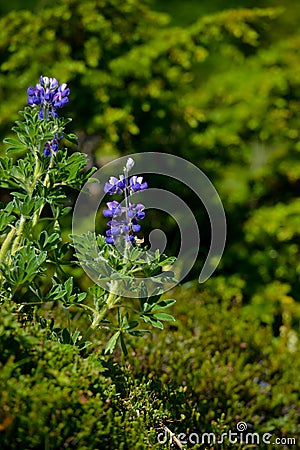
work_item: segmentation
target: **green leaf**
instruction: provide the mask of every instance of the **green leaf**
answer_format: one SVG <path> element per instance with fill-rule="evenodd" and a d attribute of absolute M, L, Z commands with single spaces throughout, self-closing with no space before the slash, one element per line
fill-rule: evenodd
<path fill-rule="evenodd" d="M 64 328 L 62 332 L 62 343 L 65 344 L 70 344 L 72 341 L 71 336 L 68 329 L 66 328 Z"/>
<path fill-rule="evenodd" d="M 147 287 L 144 281 L 142 281 L 139 286 L 139 297 L 140 299 L 147 298 L 148 296 L 148 292 Z"/>
<path fill-rule="evenodd" d="M 88 347 L 93 344 L 91 341 L 87 341 L 80 343 L 80 340 L 76 345 L 78 349 L 82 351 L 83 350 L 87 348 Z"/>
<path fill-rule="evenodd" d="M 70 133 L 66 135 L 65 138 L 67 140 L 76 145 L 78 145 L 78 138 L 74 133 Z"/>
<path fill-rule="evenodd" d="M 116 345 L 121 333 L 121 331 L 119 331 L 113 335 L 109 340 L 105 348 L 105 354 L 109 353 L 111 354 L 114 350 L 116 346 Z"/>
<path fill-rule="evenodd" d="M 80 303 L 81 302 L 86 298 L 87 294 L 88 293 L 83 292 L 83 293 L 78 294 L 77 299 L 77 303 Z"/>
<path fill-rule="evenodd" d="M 166 266 L 171 265 L 176 261 L 176 257 L 168 257 L 168 258 L 158 263 L 159 266 Z"/>
<path fill-rule="evenodd" d="M 1 210 L 0 213 L 0 230 L 1 232 L 6 229 L 7 226 L 14 221 L 15 217 L 14 216 L 9 214 L 6 210 Z"/>
<path fill-rule="evenodd" d="M 176 300 L 172 299 L 167 299 L 169 300 L 163 300 L 153 306 L 152 311 L 156 311 L 162 309 L 167 308 L 176 303 Z"/>
<path fill-rule="evenodd" d="M 164 328 L 163 323 L 158 320 L 154 318 L 151 316 L 145 315 L 140 316 L 142 317 L 144 321 L 149 323 L 153 326 L 157 328 L 162 329 Z"/>
<path fill-rule="evenodd" d="M 156 320 L 157 319 L 165 321 L 173 321 L 174 323 L 175 319 L 172 315 L 165 313 L 157 313 L 153 314 L 153 316 Z"/>
<path fill-rule="evenodd" d="M 6 151 L 8 156 L 10 153 L 17 152 L 22 152 L 28 149 L 27 145 L 15 139 L 11 138 L 6 138 L 2 141 L 6 144 L 8 144 L 8 147 Z"/>
<path fill-rule="evenodd" d="M 67 207 L 63 208 L 60 212 L 60 217 L 62 217 L 68 214 L 72 209 L 72 207 Z"/>
<path fill-rule="evenodd" d="M 73 277 L 71 277 L 64 283 L 64 287 L 68 296 L 72 296 L 71 295 L 73 288 Z"/>
<path fill-rule="evenodd" d="M 81 333 L 77 330 L 73 333 L 72 337 L 72 341 L 74 345 L 75 345 L 80 334 Z"/>
<path fill-rule="evenodd" d="M 66 295 L 66 291 L 63 287 L 62 285 L 58 284 L 57 285 L 55 280 L 53 280 L 53 285 L 47 296 L 47 301 L 53 301 L 60 300 Z"/>
<path fill-rule="evenodd" d="M 6 267 L 6 276 L 9 281 L 16 285 L 21 285 L 26 283 L 30 283 L 35 277 L 45 269 L 42 265 L 45 261 L 47 257 L 47 253 L 43 252 L 37 253 L 35 248 L 29 246 L 23 247 L 19 250 L 12 256 L 12 260 L 11 265 Z"/>
<path fill-rule="evenodd" d="M 56 248 L 61 239 L 59 234 L 57 233 L 52 233 L 49 237 L 46 230 L 43 230 L 40 235 L 39 241 L 39 245 L 41 249 L 48 251 L 53 249 Z"/>
<path fill-rule="evenodd" d="M 151 331 L 150 330 L 146 330 L 143 329 L 139 330 L 127 331 L 129 332 L 127 333 L 133 336 L 139 336 L 139 337 L 144 335 L 145 334 L 151 334 Z"/>

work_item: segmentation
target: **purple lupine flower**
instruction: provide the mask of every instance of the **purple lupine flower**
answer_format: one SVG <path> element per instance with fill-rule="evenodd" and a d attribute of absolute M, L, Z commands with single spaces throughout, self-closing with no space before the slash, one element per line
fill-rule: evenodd
<path fill-rule="evenodd" d="M 51 147 L 50 142 L 47 142 L 45 145 L 43 152 L 44 156 L 50 156 L 51 152 Z"/>
<path fill-rule="evenodd" d="M 116 239 L 120 238 L 125 237 L 126 241 L 134 242 L 135 238 L 133 234 L 138 232 L 142 229 L 138 222 L 140 220 L 136 216 L 132 218 L 128 217 L 126 213 L 126 207 L 121 209 L 121 214 L 114 214 L 113 217 L 115 217 L 106 224 L 111 228 L 106 231 L 106 242 L 109 244 L 114 244 Z M 106 217 L 110 217 L 110 214 L 106 214 L 108 210 L 104 210 L 102 214 Z"/>
<path fill-rule="evenodd" d="M 55 155 L 58 150 L 58 142 L 57 138 L 55 138 L 51 141 L 47 141 L 44 148 L 43 152 L 44 156 L 50 156 L 53 152 Z"/>
<path fill-rule="evenodd" d="M 121 237 L 125 238 L 126 240 L 127 241 L 134 242 L 134 237 L 132 234 L 133 228 L 132 230 L 126 219 L 125 218 L 123 219 L 114 219 L 110 221 L 107 225 L 110 226 L 110 229 L 106 231 L 106 242 L 109 244 L 115 244 L 115 240 Z"/>
<path fill-rule="evenodd" d="M 109 244 L 115 244 L 117 239 L 125 239 L 125 242 L 129 242 L 134 243 L 136 239 L 133 233 L 137 233 L 142 229 L 138 221 L 141 220 L 145 217 L 145 207 L 141 203 L 137 204 L 130 203 L 129 199 L 131 195 L 138 191 L 142 191 L 148 187 L 147 183 L 143 181 L 143 177 L 137 176 L 133 176 L 128 180 L 128 172 L 134 167 L 134 160 L 129 157 L 124 168 L 124 175 L 120 175 L 119 178 L 112 176 L 106 184 L 105 182 L 104 192 L 110 195 L 123 193 L 125 198 L 125 206 L 123 208 L 118 201 L 107 202 L 108 209 L 103 210 L 103 216 L 110 218 L 110 220 L 106 225 L 110 228 L 106 232 L 106 242 Z"/>
<path fill-rule="evenodd" d="M 132 228 L 133 232 L 137 233 L 138 232 L 141 230 L 141 226 L 137 223 L 134 223 L 138 221 L 134 220 L 132 222 Z"/>
<path fill-rule="evenodd" d="M 135 192 L 147 189 L 148 185 L 147 182 L 143 182 L 143 177 L 139 176 L 132 176 L 129 181 L 129 183 L 130 189 L 134 192 Z"/>
<path fill-rule="evenodd" d="M 110 194 L 108 195 L 118 194 L 122 193 L 126 186 L 126 181 L 124 176 L 120 174 L 119 179 L 115 177 L 110 177 L 109 181 L 105 183 L 104 190 L 104 192 Z"/>
<path fill-rule="evenodd" d="M 39 114 L 40 119 L 44 119 L 48 120 L 49 116 L 56 117 L 58 116 L 56 110 L 57 109 L 62 107 L 68 103 L 68 97 L 70 93 L 70 89 L 67 87 L 66 83 L 59 85 L 59 84 L 56 78 L 51 78 L 40 76 L 40 81 L 35 87 L 31 86 L 27 89 L 28 99 L 28 104 L 32 106 L 36 105 L 40 107 Z"/>
<path fill-rule="evenodd" d="M 60 108 L 64 106 L 68 103 L 69 100 L 68 97 L 70 93 L 70 89 L 68 88 L 66 83 L 62 83 L 58 88 L 58 90 L 55 94 L 53 98 L 53 104 L 55 108 Z"/>
<path fill-rule="evenodd" d="M 104 210 L 103 213 L 104 217 L 111 217 L 109 218 L 120 216 L 122 213 L 122 208 L 118 201 L 113 201 L 111 202 L 106 203 L 108 207 L 108 209 Z"/>
<path fill-rule="evenodd" d="M 57 152 L 58 150 L 58 142 L 56 138 L 55 137 L 52 141 L 52 145 L 50 146 L 52 146 L 52 150 L 53 152 Z"/>
<path fill-rule="evenodd" d="M 115 243 L 115 239 L 123 235 L 123 236 L 127 236 L 129 232 L 129 227 L 125 219 L 119 219 L 113 219 L 106 224 L 110 227 L 110 229 L 106 231 L 106 242 L 110 244 L 114 244 Z"/>
<path fill-rule="evenodd" d="M 42 101 L 41 94 L 40 90 L 37 88 L 33 88 L 35 87 L 31 86 L 27 89 L 28 99 L 28 103 L 30 106 L 35 105 L 40 105 Z"/>
<path fill-rule="evenodd" d="M 144 209 L 145 209 L 144 205 L 140 204 L 135 205 L 133 204 L 129 204 L 128 209 L 128 213 L 127 213 L 129 218 L 133 218 L 139 220 L 143 219 L 145 216 L 145 214 Z"/>

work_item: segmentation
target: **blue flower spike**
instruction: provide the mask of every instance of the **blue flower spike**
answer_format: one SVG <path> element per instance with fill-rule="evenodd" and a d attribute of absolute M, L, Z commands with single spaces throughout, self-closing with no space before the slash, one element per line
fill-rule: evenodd
<path fill-rule="evenodd" d="M 42 121 L 44 119 L 49 120 L 49 117 L 57 117 L 57 109 L 61 108 L 67 104 L 69 100 L 70 89 L 68 88 L 66 83 L 59 85 L 57 78 L 51 78 L 43 76 L 40 76 L 40 82 L 35 85 L 37 86 L 31 86 L 27 89 L 28 99 L 28 104 L 31 106 L 39 106 L 39 116 Z"/>
<path fill-rule="evenodd" d="M 124 194 L 125 205 L 123 208 L 118 201 L 107 202 L 108 209 L 103 210 L 103 216 L 112 219 L 106 224 L 110 229 L 106 231 L 106 243 L 115 245 L 117 239 L 125 239 L 125 242 L 136 243 L 136 237 L 133 233 L 138 233 L 141 229 L 139 222 L 141 220 L 145 217 L 144 205 L 140 203 L 137 205 L 129 202 L 130 196 L 136 192 L 147 189 L 148 185 L 141 176 L 133 176 L 129 178 L 128 174 L 133 167 L 135 163 L 132 158 L 129 157 L 123 170 L 124 174 L 118 176 L 120 177 L 118 178 L 111 176 L 104 186 L 104 192 L 110 195 L 119 194 Z"/>

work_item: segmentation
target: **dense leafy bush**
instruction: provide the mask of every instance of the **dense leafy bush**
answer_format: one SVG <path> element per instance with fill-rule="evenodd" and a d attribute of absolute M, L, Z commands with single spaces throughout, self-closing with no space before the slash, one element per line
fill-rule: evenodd
<path fill-rule="evenodd" d="M 286 22 L 293 13 L 285 14 L 280 9 L 240 9 L 226 10 L 211 16 L 202 16 L 186 27 L 170 25 L 170 16 L 152 10 L 147 2 L 107 0 L 99 1 L 57 0 L 33 13 L 26 11 L 14 11 L 1 19 L 1 59 L 0 82 L 2 101 L 0 106 L 1 130 L 6 131 L 23 101 L 20 93 L 43 72 L 62 77 L 72 84 L 72 104 L 77 106 L 71 111 L 84 150 L 100 164 L 120 153 L 136 151 L 161 151 L 181 155 L 201 167 L 217 186 L 228 213 L 229 235 L 227 250 L 222 260 L 223 275 L 233 274 L 239 266 L 240 278 L 245 281 L 243 293 L 246 302 L 261 294 L 267 280 L 276 281 L 289 286 L 288 294 L 297 301 L 298 270 L 289 270 L 298 247 L 288 211 L 273 215 L 274 232 L 267 245 L 259 245 L 251 225 L 260 221 L 260 207 L 272 209 L 279 202 L 293 206 L 299 175 L 297 148 L 299 122 L 298 35 L 293 28 L 286 30 Z M 203 231 L 208 229 L 205 214 L 190 194 L 174 184 L 158 183 L 179 193 L 195 212 Z M 203 262 L 203 255 L 208 245 L 209 233 L 204 231 L 203 247 L 194 276 Z M 281 227 L 282 221 L 286 223 L 287 232 L 284 243 L 278 241 L 276 230 Z M 162 221 L 158 215 L 153 215 L 153 228 L 162 226 Z M 174 234 L 174 228 L 167 222 L 164 229 Z M 176 253 L 176 239 L 170 252 Z M 279 30 L 279 38 L 274 39 L 275 30 Z"/>
<path fill-rule="evenodd" d="M 167 330 L 139 343 L 133 341 L 135 350 L 130 351 L 128 363 L 122 366 L 104 359 L 99 352 L 80 354 L 74 346 L 60 344 L 47 339 L 47 330 L 23 328 L 16 320 L 15 313 L 5 310 L 1 313 L 1 435 L 2 449 L 24 448 L 29 449 L 45 448 L 52 449 L 68 448 L 93 449 L 167 448 L 157 443 L 157 435 L 165 425 L 176 434 L 196 432 L 201 433 L 214 431 L 220 434 L 234 428 L 237 422 L 242 421 L 248 423 L 248 431 L 270 433 L 274 436 L 299 438 L 297 429 L 299 421 L 298 397 L 299 387 L 299 344 L 288 341 L 285 333 L 275 340 L 270 326 L 261 327 L 259 322 L 244 318 L 239 300 L 221 301 L 210 294 L 202 293 L 192 286 L 184 286 L 173 293 L 178 300 L 175 312 L 179 320 Z M 245 448 L 228 443 L 221 448 Z M 202 446 L 192 448 L 214 448 Z"/>

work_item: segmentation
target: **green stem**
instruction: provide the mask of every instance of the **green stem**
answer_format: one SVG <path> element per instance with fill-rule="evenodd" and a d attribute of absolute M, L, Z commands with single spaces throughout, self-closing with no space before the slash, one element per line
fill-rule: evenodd
<path fill-rule="evenodd" d="M 107 299 L 106 303 L 108 307 L 108 309 L 110 309 L 114 306 L 115 302 L 115 300 L 114 302 L 116 296 L 114 292 L 110 292 L 110 293 Z"/>
<path fill-rule="evenodd" d="M 1 247 L 0 256 L 0 261 L 4 261 L 5 258 L 14 237 L 15 235 L 15 239 L 12 247 L 11 254 L 15 254 L 18 249 L 22 236 L 26 221 L 26 219 L 22 214 L 17 228 L 13 228 L 8 234 L 5 239 Z M 28 189 L 28 193 L 31 199 L 37 181 L 41 174 L 40 167 L 40 162 L 38 156 L 37 149 L 33 148 L 33 150 L 35 161 L 35 167 L 33 175 L 32 183 Z"/>
<path fill-rule="evenodd" d="M 31 199 L 33 194 L 37 181 L 41 174 L 40 165 L 40 163 L 37 152 L 37 149 L 33 149 L 35 160 L 35 168 L 34 170 L 32 182 L 30 188 L 28 189 L 28 193 Z M 22 214 L 20 220 L 16 233 L 16 238 L 13 245 L 12 250 L 12 255 L 17 251 L 21 240 L 22 234 L 24 230 L 26 220 L 24 216 Z"/>
<path fill-rule="evenodd" d="M 113 308 L 115 304 L 119 297 L 117 297 L 115 293 L 111 292 L 110 293 L 106 301 L 106 304 L 102 307 L 100 311 L 96 312 L 94 312 L 94 318 L 90 326 L 87 330 L 85 334 L 83 335 L 82 342 L 85 342 L 96 330 L 99 326 L 100 323 L 103 319 L 109 310 Z"/>
<path fill-rule="evenodd" d="M 124 170 L 125 181 L 126 185 L 124 190 L 125 204 L 125 209 L 126 221 L 127 225 L 130 221 L 131 222 L 131 218 L 129 221 L 128 213 L 129 209 L 129 197 L 130 193 L 129 192 L 128 181 L 129 173 L 128 175 L 128 171 L 125 167 Z M 125 236 L 125 246 L 123 258 L 123 263 L 126 263 L 128 259 L 127 253 L 131 242 L 127 241 Z"/>
<path fill-rule="evenodd" d="M 46 187 L 48 187 L 50 178 L 49 177 L 49 168 L 50 170 L 53 166 L 53 162 L 54 162 L 53 158 L 53 154 L 51 154 L 50 164 L 49 164 L 43 184 Z M 32 224 L 32 227 L 34 227 L 38 221 L 38 220 L 45 205 L 46 204 L 42 204 L 38 210 L 34 213 Z"/>
<path fill-rule="evenodd" d="M 107 313 L 108 309 L 107 305 L 105 305 L 95 316 L 92 323 L 83 336 L 81 342 L 84 342 L 95 332 L 99 325 L 101 321 Z"/>
<path fill-rule="evenodd" d="M 33 176 L 33 178 L 29 192 L 30 197 L 32 197 L 33 192 L 36 185 L 36 183 L 41 174 L 40 169 L 40 162 L 38 157 L 38 153 L 36 149 L 34 147 L 33 151 L 35 160 L 35 168 Z"/>
<path fill-rule="evenodd" d="M 16 237 L 12 248 L 11 254 L 14 255 L 14 254 L 18 249 L 19 244 L 21 239 L 25 224 L 26 220 L 24 216 L 22 214 L 21 216 L 18 228 L 16 233 Z"/>
<path fill-rule="evenodd" d="M 11 230 L 6 237 L 1 247 L 0 254 L 0 262 L 4 261 L 6 254 L 7 253 L 12 240 L 15 234 L 16 230 L 17 229 L 13 228 Z"/>
<path fill-rule="evenodd" d="M 109 309 L 107 305 L 106 305 L 102 307 L 101 311 L 98 312 L 94 318 L 92 323 L 90 327 L 92 330 L 96 330 L 98 327 L 100 323 L 104 317 L 108 310 Z"/>

